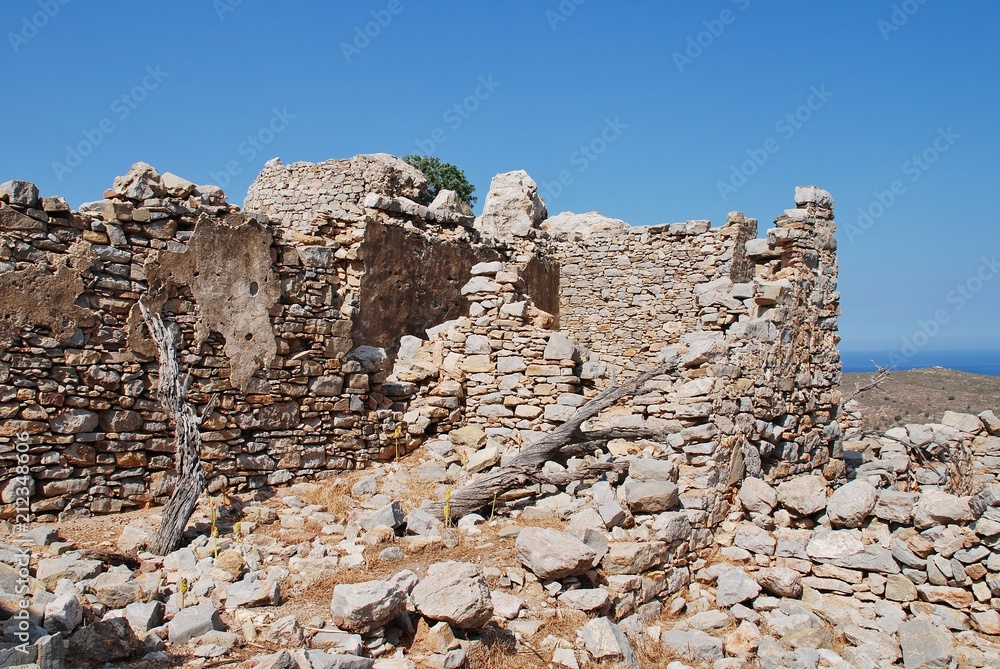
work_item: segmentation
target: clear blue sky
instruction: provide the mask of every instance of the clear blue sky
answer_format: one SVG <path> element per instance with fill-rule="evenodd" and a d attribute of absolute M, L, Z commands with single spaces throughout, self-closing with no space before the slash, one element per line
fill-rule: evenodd
<path fill-rule="evenodd" d="M 640 225 L 707 217 L 719 225 L 731 209 L 759 218 L 762 230 L 791 203 L 795 184 L 817 184 L 833 192 L 840 226 L 843 349 L 899 350 L 923 327 L 935 336 L 916 339 L 921 350 L 1000 349 L 1000 270 L 989 263 L 1000 251 L 1000 210 L 992 202 L 1000 169 L 1000 46 L 996 38 L 1000 7 L 996 2 L 723 0 L 681 2 L 574 0 L 484 2 L 412 0 L 333 2 L 208 0 L 167 3 L 69 0 L 4 0 L 0 60 L 7 75 L 1 117 L 0 179 L 34 180 L 44 194 L 62 194 L 74 205 L 96 198 L 137 159 L 201 183 L 220 182 L 236 204 L 267 158 L 316 161 L 368 152 L 431 153 L 464 168 L 482 200 L 493 174 L 522 167 L 544 187 L 551 212 L 595 210 Z M 880 213 L 876 191 L 890 191 L 897 180 L 893 203 Z M 878 214 L 858 228 L 860 207 Z M 927 150 L 934 164 L 911 162 Z"/>

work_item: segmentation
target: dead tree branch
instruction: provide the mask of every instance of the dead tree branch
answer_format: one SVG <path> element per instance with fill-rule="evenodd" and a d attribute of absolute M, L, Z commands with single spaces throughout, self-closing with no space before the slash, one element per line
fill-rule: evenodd
<path fill-rule="evenodd" d="M 873 389 L 879 388 L 889 377 L 892 368 L 885 368 L 871 361 L 876 366 L 877 370 L 866 383 L 856 382 L 854 388 L 847 396 L 842 399 L 841 405 L 845 405 L 850 401 L 860 395 Z"/>
<path fill-rule="evenodd" d="M 205 475 L 200 460 L 200 449 L 201 441 L 199 429 L 204 417 L 210 413 L 219 399 L 214 394 L 200 417 L 187 399 L 187 391 L 190 384 L 190 374 L 181 380 L 173 331 L 164 324 L 160 314 L 151 314 L 141 299 L 138 304 L 150 334 L 157 347 L 159 366 L 158 396 L 164 411 L 175 424 L 175 464 L 177 476 L 173 492 L 164 510 L 162 520 L 150 550 L 156 555 L 164 555 L 176 549 L 180 543 L 187 523 L 205 486 Z"/>
<path fill-rule="evenodd" d="M 588 433 L 581 430 L 581 424 L 625 397 L 634 395 L 652 378 L 677 371 L 677 362 L 671 361 L 640 375 L 620 386 L 613 385 L 579 408 L 571 418 L 521 453 L 507 465 L 485 473 L 468 486 L 451 494 L 449 504 L 449 516 L 454 519 L 476 512 L 491 504 L 499 495 L 540 475 L 545 462 L 563 459 L 567 454 L 564 449 L 576 442 L 592 450 L 600 440 L 591 438 Z M 444 503 L 437 503 L 428 510 L 444 519 Z M 577 453 L 578 448 L 569 448 L 570 452 Z M 589 474 L 598 475 L 598 471 L 592 469 Z"/>

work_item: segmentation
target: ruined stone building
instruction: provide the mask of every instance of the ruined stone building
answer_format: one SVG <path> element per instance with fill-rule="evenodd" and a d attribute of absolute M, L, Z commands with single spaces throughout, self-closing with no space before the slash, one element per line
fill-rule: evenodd
<path fill-rule="evenodd" d="M 5 484 L 20 451 L 27 452 L 33 483 L 33 512 L 42 520 L 131 509 L 165 500 L 172 484 L 172 431 L 156 398 L 157 360 L 136 301 L 140 300 L 177 328 L 181 367 L 191 373 L 190 401 L 201 407 L 216 393 L 220 403 L 203 424 L 203 456 L 210 491 L 256 488 L 363 466 L 373 460 L 393 458 L 469 424 L 484 428 L 491 445 L 474 453 L 477 472 L 562 422 L 603 386 L 678 356 L 682 372 L 650 382 L 638 396 L 601 414 L 596 424 L 656 431 L 662 438 L 608 443 L 608 450 L 646 450 L 681 464 L 681 504 L 710 524 L 722 508 L 725 492 L 748 471 L 773 479 L 833 465 L 840 438 L 837 265 L 831 197 L 817 187 L 796 188 L 794 205 L 759 239 L 756 221 L 735 212 L 718 228 L 703 220 L 636 228 L 595 214 L 549 216 L 533 182 L 523 171 L 496 176 L 479 219 L 467 215 L 445 194 L 428 207 L 417 203 L 427 186 L 422 174 L 395 157 L 378 154 L 314 164 L 269 162 L 251 187 L 241 211 L 213 186 L 199 186 L 139 162 L 98 200 L 72 211 L 60 197 L 41 197 L 31 183 L 6 182 L 0 195 L 0 456 Z M 10 516 L 13 497 L 4 489 L 2 515 Z"/>

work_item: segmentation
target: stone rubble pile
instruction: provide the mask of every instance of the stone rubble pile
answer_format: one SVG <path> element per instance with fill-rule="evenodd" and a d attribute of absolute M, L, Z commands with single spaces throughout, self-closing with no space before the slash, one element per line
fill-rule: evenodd
<path fill-rule="evenodd" d="M 192 519 L 187 545 L 160 559 L 142 551 L 153 536 L 156 518 L 136 517 L 108 549 L 138 556 L 138 563 L 112 565 L 105 557 L 64 541 L 55 526 L 38 525 L 24 537 L 33 543 L 29 585 L 30 646 L 26 657 L 15 650 L 19 548 L 0 545 L 0 602 L 6 646 L 0 649 L 0 667 L 32 662 L 51 669 L 97 660 L 186 658 L 192 668 L 213 658 L 236 657 L 240 667 L 471 667 L 501 646 L 531 648 L 559 667 L 587 667 L 606 660 L 638 667 L 651 658 L 665 658 L 675 668 L 991 667 L 1000 662 L 1000 522 L 1000 461 L 995 460 L 1000 428 L 992 411 L 977 415 L 947 413 L 942 424 L 952 430 L 944 448 L 973 443 L 975 494 L 960 496 L 945 490 L 955 481 L 889 485 L 882 469 L 850 468 L 857 476 L 845 483 L 805 474 L 774 485 L 753 477 L 739 485 L 726 518 L 714 531 L 696 528 L 697 511 L 684 509 L 678 464 L 651 454 L 624 453 L 610 456 L 628 465 L 627 472 L 511 500 L 491 520 L 474 514 L 447 526 L 424 509 L 447 488 L 419 478 L 436 456 L 418 466 L 389 464 L 337 484 L 296 484 L 272 499 L 221 506 L 218 536 L 212 536 L 207 507 Z M 295 614 L 295 603 L 319 595 L 329 614 Z M 453 446 L 487 440 L 481 428 L 452 432 Z M 905 434 L 933 433 L 936 427 L 910 425 Z M 458 559 L 433 557 L 475 546 Z"/>

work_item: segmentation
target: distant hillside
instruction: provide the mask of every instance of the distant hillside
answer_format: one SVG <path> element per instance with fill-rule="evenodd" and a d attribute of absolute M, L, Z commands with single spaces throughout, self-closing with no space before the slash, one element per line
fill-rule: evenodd
<path fill-rule="evenodd" d="M 856 398 L 862 406 L 866 429 L 881 430 L 907 423 L 939 422 L 945 410 L 978 414 L 982 410 L 990 409 L 1000 414 L 1000 377 L 973 374 L 937 367 L 909 371 L 893 372 L 881 388 L 869 391 Z M 857 382 L 863 383 L 872 377 L 867 373 L 844 374 L 842 387 L 845 395 L 853 390 Z"/>

